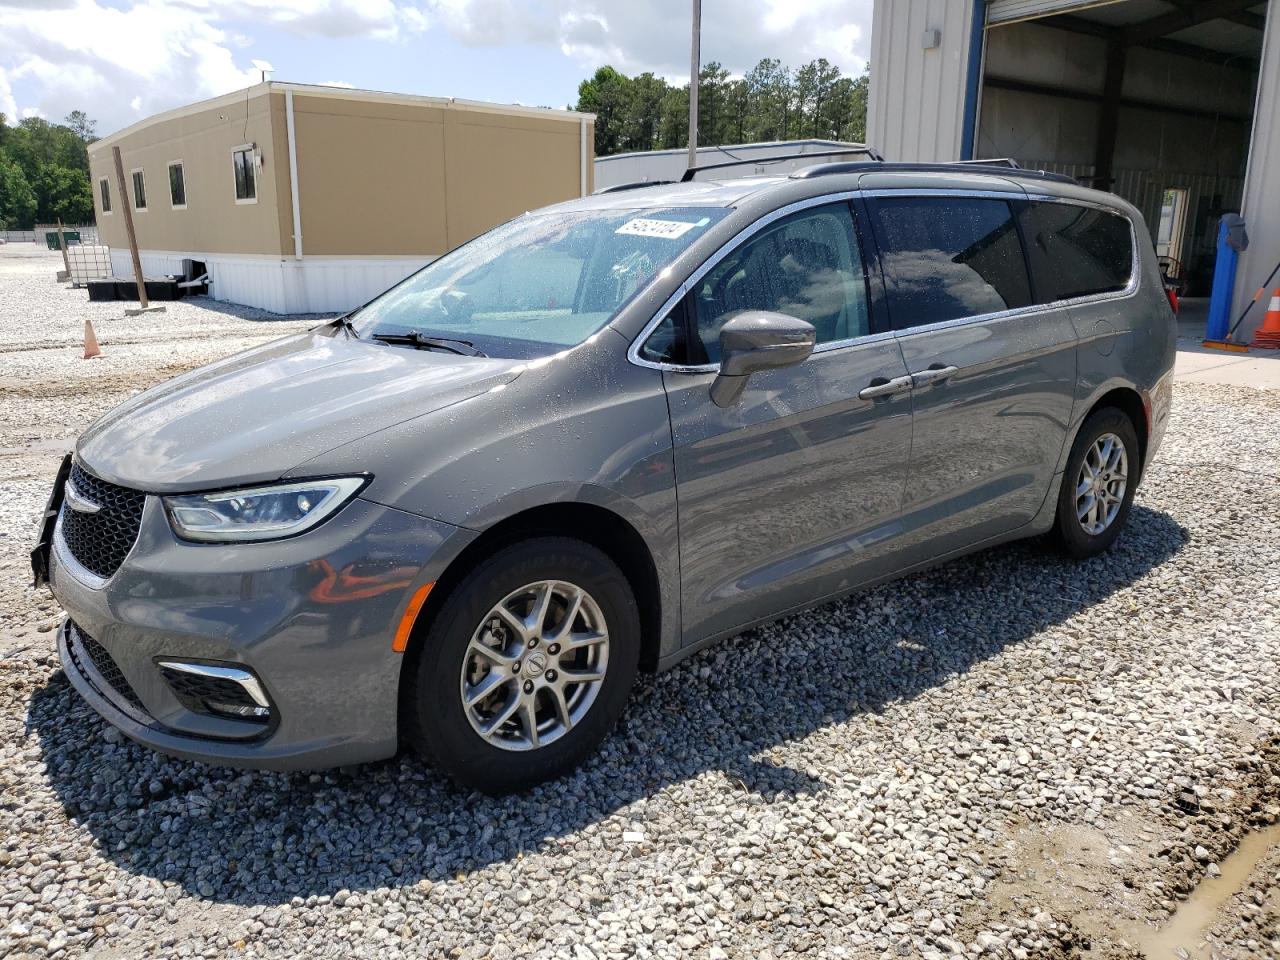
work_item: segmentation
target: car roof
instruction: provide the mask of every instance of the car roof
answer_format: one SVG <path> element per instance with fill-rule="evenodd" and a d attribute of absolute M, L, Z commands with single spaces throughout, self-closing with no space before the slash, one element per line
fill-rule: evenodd
<path fill-rule="evenodd" d="M 822 164 L 785 175 L 709 179 L 647 185 L 622 185 L 546 208 L 552 210 L 575 211 L 635 210 L 685 206 L 737 207 L 775 202 L 780 205 L 806 197 L 848 192 L 921 189 L 963 192 L 992 190 L 1081 201 L 1132 214 L 1137 212 L 1126 201 L 1114 194 L 1082 186 L 1070 178 L 1038 171 L 970 164 L 903 164 L 876 162 Z"/>
<path fill-rule="evenodd" d="M 600 192 L 578 199 L 571 200 L 548 208 L 554 210 L 616 210 L 686 206 L 732 207 L 746 197 L 772 186 L 785 183 L 788 178 L 776 176 L 768 177 L 757 177 L 654 184 L 650 186 L 638 186 Z"/>

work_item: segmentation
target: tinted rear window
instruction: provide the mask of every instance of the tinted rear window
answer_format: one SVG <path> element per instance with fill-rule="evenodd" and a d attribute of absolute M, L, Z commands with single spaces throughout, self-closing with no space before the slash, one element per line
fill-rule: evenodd
<path fill-rule="evenodd" d="M 899 329 L 1026 306 L 1032 302 L 1026 266 L 1010 206 L 1004 200 L 951 197 L 879 198 L 870 204 L 886 280 L 890 318 L 894 328 Z"/>
<path fill-rule="evenodd" d="M 1132 232 L 1127 219 L 1098 209 L 1060 202 L 1031 202 L 1024 205 L 1021 215 L 1023 231 L 1035 280 L 1037 300 L 1044 303 L 1121 290 L 1129 284 L 1132 268 Z"/>

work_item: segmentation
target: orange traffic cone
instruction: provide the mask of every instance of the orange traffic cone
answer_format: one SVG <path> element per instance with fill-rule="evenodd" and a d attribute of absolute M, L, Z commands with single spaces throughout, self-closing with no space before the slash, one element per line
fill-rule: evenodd
<path fill-rule="evenodd" d="M 91 321 L 87 318 L 85 322 L 84 345 L 84 350 L 83 359 L 90 359 L 98 357 L 102 355 Z"/>
<path fill-rule="evenodd" d="M 1262 326 L 1256 331 L 1252 345 L 1258 347 L 1280 349 L 1280 288 L 1273 289 L 1273 294 Z"/>

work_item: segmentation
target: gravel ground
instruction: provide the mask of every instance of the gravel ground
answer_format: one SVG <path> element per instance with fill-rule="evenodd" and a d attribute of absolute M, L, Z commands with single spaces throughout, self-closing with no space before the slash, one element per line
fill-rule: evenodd
<path fill-rule="evenodd" d="M 0 665 L 0 955 L 26 956 L 605 957 L 1141 957 L 1140 947 L 1249 832 L 1280 820 L 1280 596 L 1267 572 L 1280 569 L 1280 438 L 1272 396 L 1245 389 L 1179 385 L 1171 434 L 1141 490 L 1127 531 L 1108 555 L 1077 566 L 1031 542 L 993 550 L 747 633 L 640 684 L 618 731 L 578 774 L 515 798 L 493 799 L 455 789 L 414 758 L 319 775 L 240 772 L 167 759 L 126 742 L 79 701 L 58 668 L 51 632 L 59 613 L 48 593 L 26 587 L 28 537 L 62 447 L 100 411 L 167 375 L 305 324 L 195 301 L 130 322 L 51 283 L 51 262 L 7 260 L 0 254 L 0 466 L 9 495 L 0 506 Z M 1273 847 L 1213 916 L 1203 955 L 1242 960 L 1280 956 L 1280 854 Z M 72 346 L 86 315 L 94 316 L 107 358 L 85 364 Z"/>

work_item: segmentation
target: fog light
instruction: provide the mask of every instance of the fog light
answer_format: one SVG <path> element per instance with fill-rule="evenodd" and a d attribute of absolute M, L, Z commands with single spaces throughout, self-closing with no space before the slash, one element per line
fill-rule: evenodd
<path fill-rule="evenodd" d="M 235 704 L 215 701 L 205 701 L 208 707 L 215 712 L 228 714 L 239 717 L 268 719 L 271 711 L 269 707 L 254 705 Z"/>
<path fill-rule="evenodd" d="M 248 669 L 226 665 L 165 660 L 156 663 L 175 696 L 186 709 L 202 715 L 264 723 L 272 720 L 272 706 L 258 678 Z"/>

